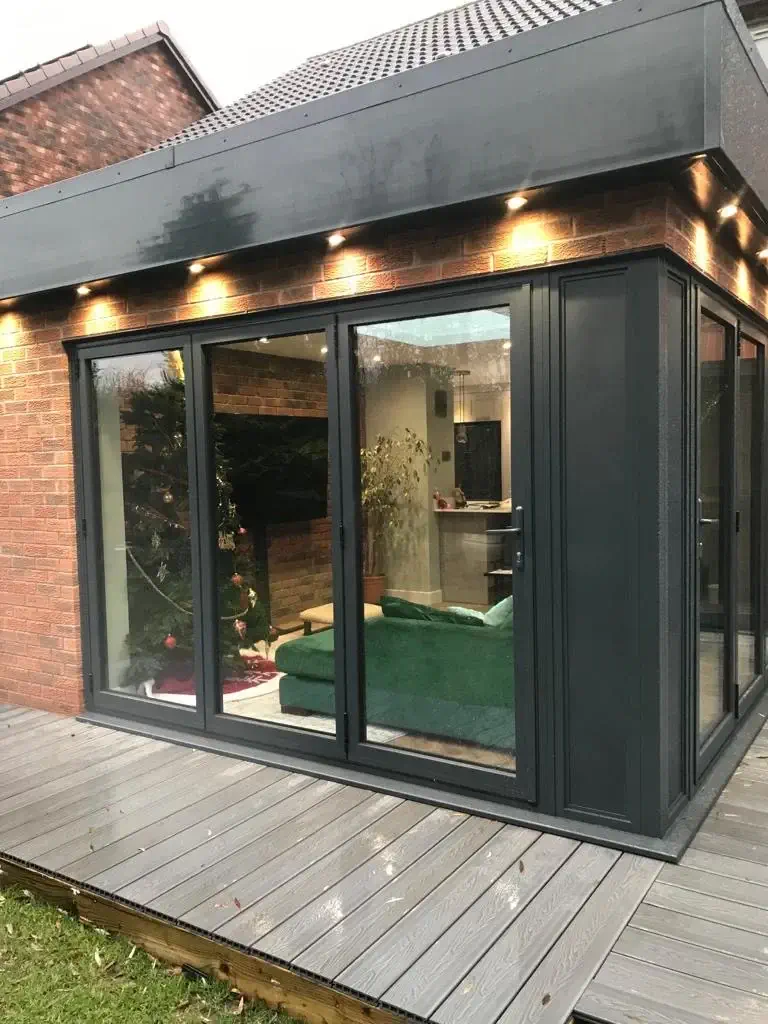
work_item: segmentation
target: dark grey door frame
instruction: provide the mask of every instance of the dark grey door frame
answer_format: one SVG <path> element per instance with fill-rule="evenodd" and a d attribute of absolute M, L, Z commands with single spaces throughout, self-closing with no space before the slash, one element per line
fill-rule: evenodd
<path fill-rule="evenodd" d="M 366 303 L 363 310 L 340 315 L 338 326 L 338 353 L 342 463 L 345 609 L 344 638 L 348 679 L 349 757 L 352 762 L 396 774 L 420 777 L 456 788 L 481 791 L 511 799 L 537 802 L 537 783 L 535 593 L 536 567 L 532 468 L 533 406 L 532 395 L 534 282 L 532 278 L 513 281 L 507 286 L 476 287 L 467 292 L 407 300 L 398 295 L 398 302 Z M 498 306 L 510 306 L 513 345 L 510 351 L 514 477 L 525 512 L 526 569 L 515 576 L 515 706 L 518 768 L 515 774 L 365 742 L 365 669 L 363 656 L 359 440 L 355 328 L 377 322 L 419 318 Z"/>
<path fill-rule="evenodd" d="M 249 340 L 262 335 L 274 339 L 283 336 L 324 331 L 328 350 L 326 363 L 329 436 L 329 464 L 332 524 L 332 562 L 334 621 L 341 620 L 343 601 L 339 521 L 341 508 L 340 495 L 337 370 L 336 366 L 335 319 L 331 313 L 311 313 L 259 318 L 250 324 L 218 328 L 214 325 L 194 332 L 192 338 L 193 379 L 198 413 L 195 449 L 198 456 L 199 501 L 197 506 L 200 525 L 201 561 L 203 572 L 200 601 L 205 640 L 200 654 L 204 680 L 205 728 L 212 734 L 286 752 L 293 751 L 330 760 L 344 760 L 346 753 L 346 694 L 343 667 L 338 643 L 335 688 L 336 731 L 333 735 L 223 713 L 218 676 L 217 631 L 214 625 L 218 618 L 215 569 L 217 553 L 214 524 L 215 484 L 213 474 L 213 443 L 211 427 L 213 412 L 211 353 L 217 346 Z"/>
<path fill-rule="evenodd" d="M 78 525 L 79 577 L 85 592 L 85 600 L 81 601 L 82 642 L 86 683 L 85 701 L 87 709 L 114 713 L 160 722 L 185 729 L 202 730 L 205 724 L 203 706 L 203 682 L 200 657 L 200 597 L 198 583 L 200 574 L 198 523 L 193 521 L 191 531 L 191 559 L 193 583 L 194 647 L 194 675 L 196 682 L 196 705 L 192 708 L 111 691 L 106 686 L 106 639 L 98 426 L 90 367 L 92 360 L 180 349 L 183 353 L 185 373 L 191 368 L 192 350 L 190 333 L 173 331 L 135 338 L 87 343 L 72 350 L 70 356 L 73 372 L 73 425 L 75 445 L 78 452 L 76 481 L 78 506 L 82 511 Z M 191 506 L 197 499 L 195 465 L 195 412 L 192 392 L 187 375 L 185 416 L 186 420 L 189 499 Z"/>
<path fill-rule="evenodd" d="M 729 390 L 725 447 L 730 457 L 723 471 L 726 475 L 725 492 L 723 503 L 726 521 L 721 527 L 722 563 L 727 573 L 725 620 L 725 714 L 702 742 L 699 736 L 700 702 L 699 673 L 700 669 L 699 646 L 700 596 L 698 547 L 701 525 L 698 521 L 694 531 L 696 568 L 696 583 L 693 594 L 695 659 L 693 695 L 694 699 L 695 777 L 697 782 L 720 751 L 734 730 L 737 712 L 735 630 L 736 583 L 734 565 L 736 545 L 736 527 L 734 511 L 735 477 L 734 432 L 737 378 L 736 369 L 739 322 L 736 313 L 702 288 L 698 288 L 696 321 L 694 326 L 695 338 L 695 414 L 692 418 L 695 435 L 693 450 L 695 478 L 693 507 L 697 510 L 700 493 L 700 472 L 699 400 L 701 381 L 701 366 L 699 355 L 702 316 L 706 316 L 725 327 Z"/>
<path fill-rule="evenodd" d="M 768 631 L 768 596 L 765 591 L 768 578 L 768 390 L 765 374 L 768 350 L 768 335 L 746 318 L 740 318 L 738 336 L 739 345 L 743 339 L 758 346 L 758 378 L 761 387 L 762 403 L 759 410 L 758 434 L 761 442 L 760 459 L 753 469 L 759 476 L 760 489 L 758 503 L 758 546 L 760 570 L 756 598 L 758 605 L 758 627 L 756 641 L 759 657 L 757 674 L 745 692 L 738 694 L 737 718 L 741 719 L 749 712 L 764 690 L 768 679 L 766 671 L 766 635 Z M 737 390 L 735 396 L 737 402 L 739 394 L 737 373 Z"/>

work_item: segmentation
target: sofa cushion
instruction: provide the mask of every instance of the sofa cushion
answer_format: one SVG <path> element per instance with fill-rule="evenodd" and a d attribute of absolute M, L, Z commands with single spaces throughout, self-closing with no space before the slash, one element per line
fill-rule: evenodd
<path fill-rule="evenodd" d="M 485 625 L 493 628 L 510 629 L 513 627 L 513 597 L 510 595 L 497 603 L 483 616 Z"/>
<path fill-rule="evenodd" d="M 433 622 L 438 622 L 479 627 L 486 625 L 483 619 L 464 609 L 440 609 L 409 601 L 401 598 L 386 595 L 381 598 L 381 606 L 385 617 Z"/>
<path fill-rule="evenodd" d="M 275 662 L 279 671 L 297 676 L 330 681 L 335 680 L 334 629 L 327 629 L 285 642 L 278 647 L 275 657 Z"/>

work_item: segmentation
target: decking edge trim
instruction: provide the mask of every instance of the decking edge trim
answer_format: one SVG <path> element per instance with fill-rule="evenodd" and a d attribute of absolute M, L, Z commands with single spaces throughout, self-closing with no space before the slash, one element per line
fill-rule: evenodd
<path fill-rule="evenodd" d="M 20 885 L 44 901 L 61 908 L 83 922 L 120 934 L 158 959 L 180 966 L 188 966 L 231 985 L 247 998 L 261 1000 L 271 1009 L 295 1015 L 313 1024 L 422 1024 L 423 1018 L 410 1016 L 301 970 L 238 946 L 216 936 L 54 873 L 50 873 L 4 853 L 0 853 L 0 889 Z"/>

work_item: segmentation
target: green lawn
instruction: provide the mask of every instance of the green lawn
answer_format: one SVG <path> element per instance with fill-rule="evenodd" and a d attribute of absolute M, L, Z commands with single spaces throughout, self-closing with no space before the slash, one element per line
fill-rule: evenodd
<path fill-rule="evenodd" d="M 203 1024 L 297 1024 L 296 1020 L 252 1003 L 241 1004 L 240 996 L 223 984 L 189 977 L 151 957 L 124 940 L 88 926 L 16 889 L 0 893 L 0 1021 L 4 1024 Z"/>

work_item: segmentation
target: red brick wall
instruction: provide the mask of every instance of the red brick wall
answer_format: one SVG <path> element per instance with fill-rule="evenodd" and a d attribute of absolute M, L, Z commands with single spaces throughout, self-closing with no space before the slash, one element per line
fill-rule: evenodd
<path fill-rule="evenodd" d="M 233 349 L 223 346 L 214 351 L 212 363 L 214 408 L 219 413 L 327 417 L 327 392 L 324 365 L 318 362 Z M 267 555 L 271 617 L 274 625 L 296 621 L 301 610 L 332 601 L 331 534 L 330 517 L 312 520 L 299 520 L 270 527 L 267 536 Z"/>
<path fill-rule="evenodd" d="M 46 329 L 33 319 L 24 322 L 10 314 L 0 317 L 0 582 L 0 702 L 16 701 L 32 706 L 75 713 L 81 706 L 83 688 L 80 652 L 72 444 L 67 359 L 62 349 L 60 329 Z"/>
<path fill-rule="evenodd" d="M 73 460 L 66 361 L 60 344 L 66 339 L 200 320 L 328 298 L 383 292 L 412 285 L 618 253 L 662 245 L 679 254 L 763 316 L 768 315 L 765 281 L 747 260 L 724 241 L 691 201 L 665 184 L 633 189 L 588 195 L 513 216 L 471 218 L 444 211 L 420 228 L 370 231 L 329 254 L 317 240 L 292 250 L 255 252 L 221 261 L 193 280 L 179 267 L 115 282 L 86 299 L 38 300 L 0 314 L 0 677 L 0 699 L 74 711 L 81 704 L 82 687 L 78 639 L 75 518 L 73 496 Z M 303 541 L 291 537 L 286 543 L 285 563 L 289 565 Z M 328 541 L 318 538 L 317 551 Z"/>
<path fill-rule="evenodd" d="M 136 156 L 209 112 L 163 43 L 158 43 L 86 73 L 63 84 L 51 88 L 0 113 L 0 197 L 16 194 Z"/>

